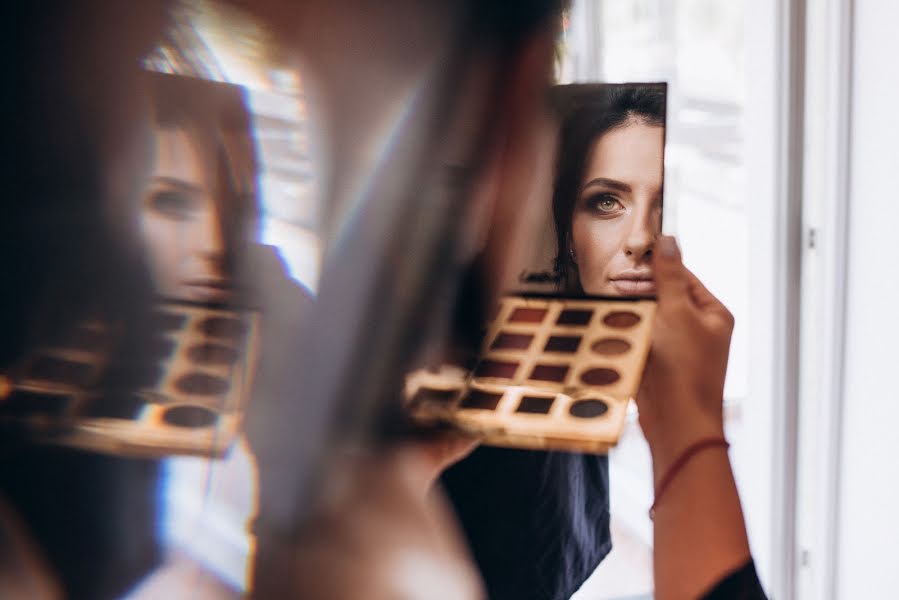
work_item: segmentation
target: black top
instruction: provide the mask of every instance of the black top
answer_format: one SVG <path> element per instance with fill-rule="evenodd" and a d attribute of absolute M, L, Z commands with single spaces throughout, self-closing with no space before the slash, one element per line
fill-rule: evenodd
<path fill-rule="evenodd" d="M 753 561 L 749 560 L 746 564 L 726 577 L 704 596 L 702 600 L 768 600 L 758 578 Z"/>
<path fill-rule="evenodd" d="M 459 518 L 474 558 L 480 569 L 490 598 L 494 600 L 515 599 L 566 600 L 581 586 L 611 549 L 609 523 L 608 462 L 604 456 L 481 447 L 445 473 L 442 480 Z"/>

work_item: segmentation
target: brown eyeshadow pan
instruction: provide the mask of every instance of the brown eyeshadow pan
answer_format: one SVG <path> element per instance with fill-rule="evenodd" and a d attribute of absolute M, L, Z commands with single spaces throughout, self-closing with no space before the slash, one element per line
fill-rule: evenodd
<path fill-rule="evenodd" d="M 629 311 L 615 311 L 605 316 L 603 321 L 608 327 L 626 329 L 634 326 L 640 322 L 641 318 L 639 314 Z"/>
<path fill-rule="evenodd" d="M 604 415 L 608 410 L 608 405 L 603 401 L 596 399 L 585 399 L 573 403 L 569 409 L 569 413 L 573 416 L 579 418 L 594 418 Z"/>
<path fill-rule="evenodd" d="M 490 349 L 527 350 L 535 336 L 526 334 L 518 334 L 502 332 L 495 339 Z"/>
<path fill-rule="evenodd" d="M 588 309 L 566 309 L 561 312 L 556 322 L 557 325 L 582 326 L 588 325 L 593 315 L 593 311 Z"/>
<path fill-rule="evenodd" d="M 543 414 L 548 414 L 550 411 L 554 401 L 554 398 L 550 397 L 528 396 L 523 396 L 520 401 L 516 412 L 520 413 Z"/>
<path fill-rule="evenodd" d="M 218 415 L 214 412 L 204 407 L 184 405 L 167 408 L 162 415 L 162 420 L 168 424 L 180 427 L 191 428 L 197 428 L 210 426 L 216 422 Z"/>
<path fill-rule="evenodd" d="M 598 354 L 611 356 L 623 354 L 629 351 L 632 347 L 629 341 L 618 338 L 604 338 L 593 343 L 591 347 L 592 351 Z"/>
<path fill-rule="evenodd" d="M 518 368 L 518 363 L 514 362 L 509 362 L 490 360 L 484 360 L 478 367 L 476 371 L 476 376 L 481 377 L 496 377 L 513 379 Z"/>
<path fill-rule="evenodd" d="M 191 360 L 200 364 L 211 365 L 223 365 L 228 366 L 234 364 L 237 360 L 240 354 L 236 350 L 230 347 L 218 344 L 209 343 L 193 346 L 187 351 L 187 355 Z"/>
<path fill-rule="evenodd" d="M 178 378 L 174 384 L 176 389 L 182 393 L 204 395 L 211 395 L 220 394 L 228 390 L 229 383 L 226 379 L 203 373 L 189 373 Z"/>
<path fill-rule="evenodd" d="M 460 406 L 463 408 L 486 410 L 495 410 L 503 395 L 499 393 L 494 393 L 477 390 L 472 390 L 462 401 Z"/>
<path fill-rule="evenodd" d="M 85 416 L 99 418 L 110 418 L 132 420 L 136 419 L 140 416 L 146 402 L 139 396 L 132 394 L 122 394 L 120 395 L 104 395 L 97 398 L 90 402 L 85 412 Z"/>
<path fill-rule="evenodd" d="M 200 322 L 198 326 L 201 331 L 210 336 L 224 338 L 235 338 L 239 337 L 245 332 L 246 326 L 241 320 L 228 317 L 208 317 Z"/>
<path fill-rule="evenodd" d="M 569 369 L 568 365 L 557 365 L 537 364 L 531 372 L 529 379 L 534 380 L 543 381 L 560 382 L 564 381 Z"/>
<path fill-rule="evenodd" d="M 620 375 L 616 370 L 608 368 L 593 368 L 582 373 L 580 377 L 585 384 L 593 386 L 603 386 L 612 384 L 620 379 Z"/>
<path fill-rule="evenodd" d="M 547 309 L 539 308 L 527 308 L 521 307 L 515 309 L 511 314 L 508 320 L 509 322 L 538 324 L 542 322 L 547 312 Z"/>
<path fill-rule="evenodd" d="M 452 400 L 456 393 L 454 390 L 445 390 L 421 387 L 415 394 L 411 403 L 414 407 L 425 404 L 447 404 Z"/>
<path fill-rule="evenodd" d="M 554 335 L 549 338 L 544 348 L 545 352 L 575 353 L 577 352 L 581 342 L 581 336 L 568 336 Z"/>

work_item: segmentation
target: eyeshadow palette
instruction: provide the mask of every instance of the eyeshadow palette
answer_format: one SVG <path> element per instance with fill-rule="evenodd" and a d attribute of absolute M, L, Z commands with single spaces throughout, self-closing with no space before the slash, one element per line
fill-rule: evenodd
<path fill-rule="evenodd" d="M 186 303 L 168 302 L 156 306 L 147 334 L 132 357 L 115 344 L 123 337 L 99 325 L 82 326 L 79 334 L 39 353 L 0 378 L 0 424 L 17 426 L 42 441 L 115 454 L 154 457 L 176 454 L 219 455 L 225 452 L 238 434 L 244 399 L 248 396 L 257 353 L 259 320 L 257 312 L 219 309 Z"/>
<path fill-rule="evenodd" d="M 654 300 L 506 296 L 488 327 L 483 354 L 472 372 L 446 366 L 437 371 L 419 370 L 407 376 L 406 397 L 412 419 L 422 423 L 444 422 L 484 437 L 486 444 L 527 448 L 570 450 L 604 453 L 616 444 L 624 427 L 627 406 L 639 387 L 650 345 L 651 327 L 656 305 Z"/>

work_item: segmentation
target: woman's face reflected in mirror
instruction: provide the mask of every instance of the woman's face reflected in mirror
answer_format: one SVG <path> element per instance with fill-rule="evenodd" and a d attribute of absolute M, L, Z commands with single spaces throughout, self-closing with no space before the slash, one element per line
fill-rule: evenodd
<path fill-rule="evenodd" d="M 586 164 L 579 194 L 575 202 L 571 230 L 572 257 L 576 263 L 581 286 L 587 294 L 618 296 L 638 296 L 649 295 L 655 292 L 651 268 L 652 247 L 661 230 L 662 169 L 664 134 L 663 127 L 648 124 L 640 120 L 634 120 L 602 135 L 593 142 Z"/>
<path fill-rule="evenodd" d="M 158 128 L 154 130 L 155 156 L 149 185 L 143 197 L 141 209 L 141 230 L 156 291 L 164 297 L 202 302 L 227 302 L 232 294 L 231 280 L 226 267 L 226 241 L 219 202 L 214 195 L 218 192 L 214 153 L 203 149 L 203 145 L 184 128 Z"/>

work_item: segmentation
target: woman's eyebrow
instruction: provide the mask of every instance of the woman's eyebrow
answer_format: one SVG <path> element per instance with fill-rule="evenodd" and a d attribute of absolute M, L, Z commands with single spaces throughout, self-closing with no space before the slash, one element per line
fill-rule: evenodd
<path fill-rule="evenodd" d="M 626 193 L 630 193 L 632 190 L 631 186 L 623 182 L 611 179 L 602 177 L 598 178 L 595 178 L 587 182 L 583 187 L 583 190 L 593 186 L 599 186 L 609 188 Z"/>
<path fill-rule="evenodd" d="M 202 193 L 203 190 L 201 186 L 186 180 L 174 177 L 166 176 L 154 176 L 154 181 L 172 186 L 180 189 L 180 190 L 192 193 Z"/>

